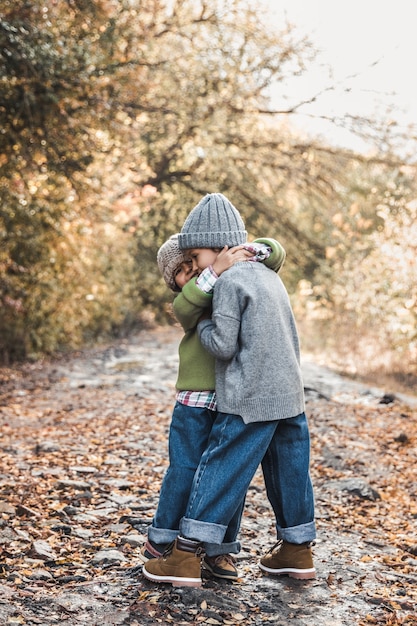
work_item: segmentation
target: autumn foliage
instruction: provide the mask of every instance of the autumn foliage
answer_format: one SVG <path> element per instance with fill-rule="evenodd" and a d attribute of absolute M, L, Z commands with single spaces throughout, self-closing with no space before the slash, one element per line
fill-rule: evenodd
<path fill-rule="evenodd" d="M 244 0 L 231 3 L 179 0 L 173 2 L 92 0 L 19 3 L 7 0 L 1 2 L 0 44 L 0 359 L 4 364 L 76 348 L 109 338 L 124 336 L 151 320 L 170 320 L 170 295 L 156 270 L 156 250 L 168 236 L 180 229 L 186 215 L 205 192 L 220 191 L 228 195 L 244 216 L 250 236 L 270 236 L 281 240 L 288 253 L 282 275 L 293 297 L 305 346 L 344 358 L 348 348 L 350 370 L 383 368 L 401 373 L 416 374 L 415 168 L 404 147 L 413 139 L 394 136 L 396 125 L 382 120 L 356 120 L 356 130 L 372 139 L 367 156 L 329 145 L 320 139 L 298 136 L 291 127 L 291 117 L 317 97 L 313 88 L 300 103 L 289 102 L 288 84 L 307 71 L 315 49 L 293 26 L 284 23 L 278 32 L 272 31 L 260 7 Z M 278 96 L 278 104 L 270 100 L 271 87 Z"/>

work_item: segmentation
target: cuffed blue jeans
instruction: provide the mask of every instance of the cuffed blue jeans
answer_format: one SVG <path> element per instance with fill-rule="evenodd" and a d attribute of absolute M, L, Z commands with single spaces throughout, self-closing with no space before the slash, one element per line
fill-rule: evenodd
<path fill-rule="evenodd" d="M 277 538 L 292 543 L 300 544 L 314 540 L 316 536 L 314 516 L 314 496 L 309 472 L 310 456 L 310 439 L 307 419 L 305 413 L 286 419 L 245 424 L 240 416 L 218 413 L 211 430 L 207 447 L 202 456 L 195 475 L 185 515 L 180 524 L 180 534 L 187 538 L 218 545 L 223 541 L 230 523 L 236 511 L 236 502 L 242 501 L 258 467 L 261 463 L 268 497 L 276 517 Z"/>
<path fill-rule="evenodd" d="M 173 541 L 179 533 L 180 523 L 181 518 L 185 515 L 195 475 L 203 454 L 207 447 L 212 429 L 217 417 L 217 412 L 207 409 L 187 406 L 177 402 L 174 407 L 170 428 L 169 439 L 169 466 L 163 478 L 158 505 L 151 525 L 148 530 L 148 538 L 158 544 L 167 544 Z M 212 544 L 209 540 L 203 544 L 208 556 L 215 556 L 228 553 L 239 553 L 241 546 L 237 540 L 245 498 L 246 491 L 240 500 L 235 500 L 230 507 L 230 518 L 225 525 L 225 529 L 221 541 Z"/>

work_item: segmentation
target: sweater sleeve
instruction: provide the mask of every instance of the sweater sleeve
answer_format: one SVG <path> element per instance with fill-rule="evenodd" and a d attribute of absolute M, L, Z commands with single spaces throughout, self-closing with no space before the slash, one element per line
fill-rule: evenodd
<path fill-rule="evenodd" d="M 254 243 L 261 243 L 266 245 L 271 248 L 271 253 L 267 259 L 263 263 L 269 268 L 278 273 L 284 263 L 286 256 L 285 250 L 281 244 L 276 240 L 269 238 L 259 238 L 254 240 Z"/>
<path fill-rule="evenodd" d="M 238 341 L 241 317 L 239 295 L 236 286 L 233 281 L 226 279 L 226 274 L 230 273 L 227 279 L 231 274 L 231 270 L 223 274 L 217 283 L 214 293 L 212 318 L 203 320 L 199 323 L 197 328 L 201 343 L 207 351 L 215 357 L 222 360 L 229 360 L 238 352 L 239 348 Z"/>
<path fill-rule="evenodd" d="M 174 313 L 178 321 L 179 321 L 185 332 L 197 326 L 197 322 L 201 315 L 206 309 L 211 308 L 212 300 L 212 293 L 206 293 L 199 288 L 196 284 L 196 278 L 194 278 L 186 284 L 176 298 L 174 299 L 173 306 Z"/>

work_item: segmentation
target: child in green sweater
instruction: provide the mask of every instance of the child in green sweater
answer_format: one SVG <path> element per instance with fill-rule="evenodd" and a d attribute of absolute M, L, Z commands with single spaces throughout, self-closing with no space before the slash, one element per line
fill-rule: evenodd
<path fill-rule="evenodd" d="M 193 270 L 191 261 L 178 246 L 178 235 L 173 235 L 158 251 L 157 260 L 159 268 L 168 287 L 178 293 L 173 303 L 174 314 L 183 327 L 185 333 L 179 345 L 179 366 L 176 384 L 177 394 L 169 432 L 169 466 L 163 479 L 158 506 L 151 525 L 148 530 L 148 539 L 140 553 L 140 560 L 145 563 L 150 559 L 159 557 L 179 533 L 179 523 L 186 509 L 194 475 L 207 444 L 212 426 L 217 416 L 215 387 L 214 358 L 201 345 L 196 328 L 202 313 L 210 313 L 214 282 L 220 275 L 238 261 L 260 260 L 277 273 L 285 260 L 285 251 L 279 243 L 272 239 L 259 239 L 252 243 L 220 250 L 213 264 L 199 275 Z M 205 544 L 203 567 L 217 577 L 234 581 L 238 576 L 232 555 L 240 552 L 240 544 L 237 539 L 244 504 L 244 500 L 239 503 L 228 527 L 222 544 Z"/>

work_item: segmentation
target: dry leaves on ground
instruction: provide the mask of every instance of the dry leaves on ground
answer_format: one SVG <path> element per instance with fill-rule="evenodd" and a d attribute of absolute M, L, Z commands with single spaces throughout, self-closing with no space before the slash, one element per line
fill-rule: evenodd
<path fill-rule="evenodd" d="M 318 540 L 314 550 L 318 579 L 306 582 L 264 577 L 257 567 L 259 556 L 275 542 L 274 525 L 261 474 L 257 473 L 249 490 L 241 534 L 243 548 L 238 560 L 241 579 L 237 585 L 205 578 L 203 589 L 180 589 L 153 585 L 141 577 L 137 555 L 156 506 L 162 476 L 167 464 L 167 437 L 173 401 L 176 342 L 161 341 L 150 354 L 149 345 L 139 339 L 134 349 L 139 358 L 132 360 L 131 345 L 124 363 L 132 384 L 126 385 L 119 376 L 122 365 L 110 372 L 105 350 L 79 356 L 69 363 L 48 363 L 1 370 L 0 423 L 0 623 L 53 625 L 178 624 L 303 624 L 416 625 L 417 501 L 416 461 L 417 411 L 403 404 L 345 403 L 309 396 L 307 404 L 312 436 L 312 474 L 316 492 Z M 92 379 L 74 379 L 74 368 L 81 358 Z M 144 363 L 159 373 L 156 380 L 143 369 Z M 123 356 L 123 344 L 118 344 L 119 353 Z M 164 357 L 171 359 L 166 367 Z"/>

